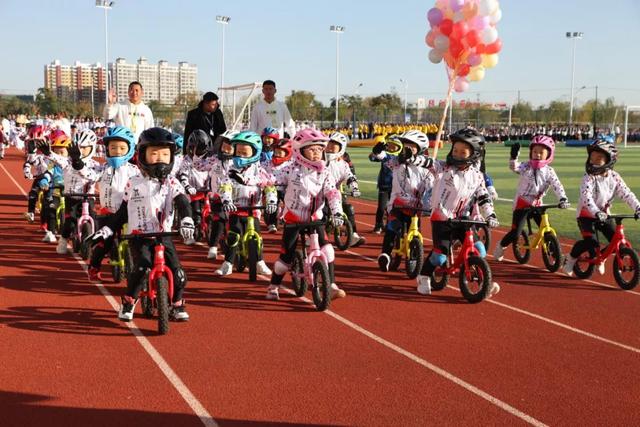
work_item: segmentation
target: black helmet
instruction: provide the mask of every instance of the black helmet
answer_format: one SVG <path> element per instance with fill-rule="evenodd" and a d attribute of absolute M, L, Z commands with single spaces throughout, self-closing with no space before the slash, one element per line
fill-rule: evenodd
<path fill-rule="evenodd" d="M 593 175 L 598 175 L 603 173 L 610 169 L 612 169 L 617 160 L 618 151 L 615 145 L 613 138 L 609 136 L 598 136 L 593 143 L 588 146 L 587 147 L 588 156 L 586 161 L 585 168 L 587 173 Z M 607 156 L 607 162 L 601 166 L 595 166 L 590 163 L 590 156 L 593 151 L 599 151 L 603 153 Z"/>
<path fill-rule="evenodd" d="M 200 129 L 196 129 L 189 135 L 186 152 L 188 156 L 202 158 L 205 154 L 211 150 L 211 139 L 209 135 L 204 131 Z"/>
<path fill-rule="evenodd" d="M 172 133 L 160 127 L 153 127 L 142 132 L 139 138 L 137 146 L 137 158 L 138 166 L 142 172 L 152 178 L 156 178 L 162 181 L 170 174 L 173 168 L 177 146 L 174 140 Z M 171 159 L 169 164 L 164 163 L 148 164 L 146 161 L 146 149 L 151 146 L 156 147 L 168 147 L 171 151 Z"/>
<path fill-rule="evenodd" d="M 484 152 L 485 139 L 476 129 L 469 127 L 467 127 L 449 135 L 449 140 L 451 141 L 452 145 L 451 149 L 446 158 L 446 163 L 449 165 L 461 166 L 462 165 L 470 165 L 480 161 L 482 159 Z M 453 148 L 453 144 L 456 142 L 463 142 L 469 145 L 473 149 L 473 153 L 469 158 L 461 160 L 454 158 L 452 154 Z"/>

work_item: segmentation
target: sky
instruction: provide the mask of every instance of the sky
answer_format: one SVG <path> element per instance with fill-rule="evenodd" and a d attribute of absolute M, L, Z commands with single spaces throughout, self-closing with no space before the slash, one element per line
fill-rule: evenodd
<path fill-rule="evenodd" d="M 424 38 L 429 28 L 425 15 L 436 1 L 398 0 L 325 0 L 321 2 L 301 0 L 208 0 L 117 0 L 109 14 L 109 61 L 122 57 L 132 64 L 142 55 L 154 64 L 163 58 L 173 64 L 184 60 L 198 65 L 198 83 L 200 91 L 217 90 L 221 75 L 222 28 L 215 21 L 216 14 L 232 17 L 226 29 L 225 54 L 225 86 L 272 79 L 276 81 L 280 100 L 295 90 L 311 90 L 323 103 L 335 96 L 336 72 L 336 34 L 329 31 L 329 25 L 342 25 L 347 29 L 340 36 L 340 94 L 376 95 L 395 91 L 404 98 L 405 88 L 400 78 L 407 82 L 407 99 L 412 104 L 417 98 L 444 99 L 447 87 L 444 65 L 429 63 Z M 569 101 L 573 42 L 565 37 L 566 31 L 583 31 L 584 38 L 577 41 L 575 71 L 576 104 L 592 99 L 597 85 L 599 98 L 614 97 L 617 103 L 640 106 L 640 0 L 501 0 L 503 16 L 497 27 L 503 46 L 497 67 L 487 70 L 484 81 L 471 83 L 468 91 L 454 98 L 474 101 L 515 103 L 520 90 L 520 99 L 539 105 L 555 100 Z M 104 11 L 95 7 L 95 0 L 1 0 L 0 5 L 0 36 L 3 60 L 0 69 L 0 93 L 30 94 L 45 84 L 43 66 L 58 58 L 63 64 L 105 62 Z"/>

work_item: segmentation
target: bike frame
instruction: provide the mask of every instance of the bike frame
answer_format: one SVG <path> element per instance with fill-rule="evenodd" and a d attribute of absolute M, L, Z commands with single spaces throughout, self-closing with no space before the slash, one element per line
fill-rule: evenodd
<path fill-rule="evenodd" d="M 95 226 L 94 221 L 90 214 L 89 209 L 89 197 L 83 197 L 81 215 L 77 222 L 76 232 L 78 240 L 82 239 L 81 238 L 81 233 L 82 227 L 85 223 L 89 223 L 91 228 L 90 234 L 93 234 L 95 230 Z"/>
<path fill-rule="evenodd" d="M 550 233 L 556 237 L 556 232 L 554 228 L 550 225 L 548 212 L 547 214 L 546 210 L 541 213 L 541 221 L 537 233 L 533 236 L 533 240 L 530 240 L 529 245 L 523 245 L 523 248 L 530 249 L 539 249 L 544 240 L 545 233 Z M 530 222 L 529 224 L 528 224 L 530 229 Z M 529 221 L 529 217 L 527 220 Z"/>
<path fill-rule="evenodd" d="M 422 243 L 424 240 L 419 228 L 419 220 L 420 216 L 417 212 L 412 216 L 410 225 L 407 231 L 404 232 L 400 240 L 399 248 L 392 248 L 392 257 L 396 255 L 400 255 L 404 257 L 408 257 L 410 252 L 409 245 L 413 238 L 418 237 Z"/>
<path fill-rule="evenodd" d="M 123 270 L 125 266 L 125 256 L 128 249 L 128 241 L 124 239 L 119 238 L 119 236 L 116 236 L 117 242 L 117 249 L 118 259 L 116 260 L 110 259 L 108 263 L 112 266 L 118 266 Z M 123 227 L 121 234 L 127 234 L 127 223 Z"/>
<path fill-rule="evenodd" d="M 156 299 L 156 283 L 159 278 L 163 276 L 166 277 L 168 284 L 168 289 L 167 289 L 169 301 L 172 301 L 174 289 L 173 279 L 173 275 L 170 269 L 165 264 L 165 259 L 164 255 L 165 251 L 165 247 L 157 237 L 156 239 L 154 249 L 154 263 L 153 268 L 149 271 L 148 280 L 148 291 L 142 291 L 139 296 L 148 296 L 152 301 Z"/>
<path fill-rule="evenodd" d="M 256 231 L 255 224 L 255 218 L 253 214 L 253 209 L 246 209 L 248 213 L 247 220 L 247 224 L 245 230 L 241 238 L 240 242 L 240 246 L 239 250 L 242 257 L 246 260 L 248 260 L 248 242 L 254 238 L 258 244 L 258 248 L 262 248 L 262 238 L 260 234 Z"/>
<path fill-rule="evenodd" d="M 471 280 L 471 272 L 469 268 L 468 260 L 471 255 L 480 257 L 480 254 L 473 243 L 475 243 L 472 229 L 468 228 L 465 232 L 465 234 L 460 251 L 454 261 L 453 256 L 453 251 L 450 249 L 449 253 L 450 263 L 449 267 L 442 266 L 438 268 L 450 275 L 454 275 L 460 271 L 460 267 L 464 265 L 467 280 Z"/>
<path fill-rule="evenodd" d="M 631 243 L 625 239 L 624 228 L 620 217 L 613 217 L 616 221 L 616 227 L 612 239 L 607 246 L 604 251 L 601 251 L 599 244 L 596 248 L 596 257 L 594 258 L 582 260 L 591 264 L 600 264 L 606 260 L 610 255 L 615 254 L 616 256 L 616 261 L 621 268 L 623 263 L 618 255 L 620 247 L 627 247 L 632 249 Z"/>

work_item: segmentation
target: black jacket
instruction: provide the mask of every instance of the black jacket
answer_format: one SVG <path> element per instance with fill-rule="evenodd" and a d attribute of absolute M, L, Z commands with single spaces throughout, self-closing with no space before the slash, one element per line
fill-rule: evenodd
<path fill-rule="evenodd" d="M 212 137 L 212 142 L 219 135 L 225 132 L 227 130 L 222 111 L 218 108 L 212 113 L 207 114 L 203 110 L 201 101 L 198 106 L 198 107 L 188 112 L 185 125 L 184 138 L 184 150 L 186 150 L 189 136 L 194 130 L 199 129 L 203 130 Z M 213 131 L 213 135 L 211 135 L 211 131 Z"/>

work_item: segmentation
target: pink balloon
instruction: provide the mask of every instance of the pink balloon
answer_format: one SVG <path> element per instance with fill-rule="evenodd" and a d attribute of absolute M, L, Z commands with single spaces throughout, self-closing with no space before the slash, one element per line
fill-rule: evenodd
<path fill-rule="evenodd" d="M 490 22 L 490 20 L 488 16 L 482 16 L 480 15 L 473 18 L 472 18 L 471 22 L 471 26 L 479 32 L 483 31 L 485 28 L 489 26 Z"/>
<path fill-rule="evenodd" d="M 464 5 L 465 1 L 463 0 L 450 0 L 449 5 L 453 12 L 456 12 L 460 10 Z"/>
<path fill-rule="evenodd" d="M 427 14 L 427 18 L 432 27 L 437 26 L 442 22 L 444 16 L 441 10 L 437 8 L 433 8 L 429 10 Z"/>
<path fill-rule="evenodd" d="M 430 47 L 435 47 L 434 42 L 434 40 L 437 34 L 434 30 L 432 30 L 428 32 L 425 38 L 425 43 Z"/>
<path fill-rule="evenodd" d="M 454 88 L 456 92 L 460 93 L 465 91 L 468 89 L 469 85 L 468 81 L 463 77 L 458 77 L 455 82 L 454 84 Z"/>
<path fill-rule="evenodd" d="M 473 54 L 469 56 L 467 60 L 468 64 L 473 67 L 474 66 L 480 65 L 482 61 L 482 59 L 481 55 L 477 54 Z"/>
<path fill-rule="evenodd" d="M 464 77 L 468 75 L 470 71 L 470 67 L 469 64 L 461 64 L 457 69 L 456 74 L 459 76 Z"/>

